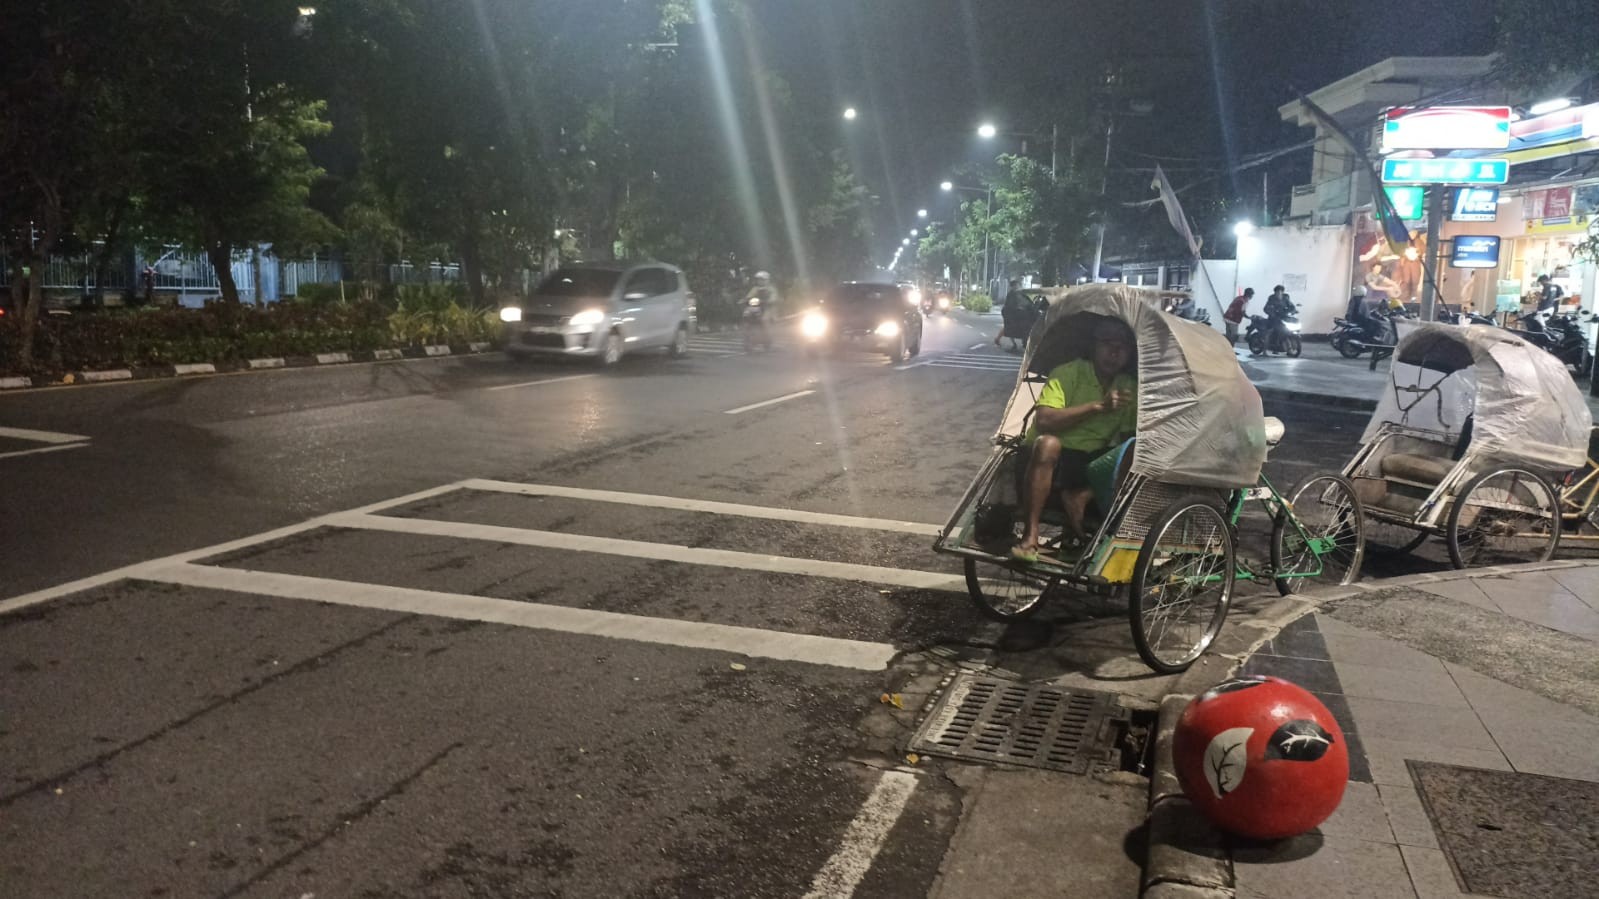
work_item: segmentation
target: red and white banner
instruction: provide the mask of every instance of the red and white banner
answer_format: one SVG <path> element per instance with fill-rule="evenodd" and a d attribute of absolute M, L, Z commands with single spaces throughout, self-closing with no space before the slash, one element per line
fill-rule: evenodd
<path fill-rule="evenodd" d="M 1568 217 L 1572 215 L 1573 207 L 1573 188 L 1569 186 L 1530 192 L 1524 197 L 1524 220 L 1537 220 Z"/>
<path fill-rule="evenodd" d="M 1393 108 L 1384 113 L 1382 148 L 1384 153 L 1402 150 L 1506 149 L 1510 143 L 1511 109 L 1507 106 L 1487 107 L 1457 107 Z"/>

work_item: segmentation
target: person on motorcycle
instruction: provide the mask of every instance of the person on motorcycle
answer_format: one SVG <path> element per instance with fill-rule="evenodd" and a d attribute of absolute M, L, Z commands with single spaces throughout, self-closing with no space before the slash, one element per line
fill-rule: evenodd
<path fill-rule="evenodd" d="M 1268 349 L 1279 348 L 1285 344 L 1288 331 L 1284 319 L 1297 311 L 1283 285 L 1274 285 L 1272 294 L 1268 296 L 1264 309 L 1267 321 L 1266 338 Z"/>
<path fill-rule="evenodd" d="M 754 276 L 752 286 L 746 297 L 742 319 L 745 333 L 745 340 L 747 349 L 757 343 L 767 348 L 772 346 L 768 329 L 768 319 L 775 319 L 780 300 L 769 273 L 765 271 L 758 271 Z"/>
<path fill-rule="evenodd" d="M 1023 561 L 1036 561 L 1039 551 L 1039 532 L 1042 513 L 1052 492 L 1060 491 L 1066 518 L 1066 536 L 1077 541 L 1087 538 L 1083 522 L 1093 494 L 1087 479 L 1087 468 L 1093 460 L 1117 446 L 1137 430 L 1137 377 L 1130 371 L 1135 357 L 1135 339 L 1131 329 L 1118 320 L 1099 321 L 1093 331 L 1094 342 L 1091 358 L 1072 360 L 1053 369 L 1040 393 L 1026 437 L 1030 452 L 1024 492 L 1025 530 L 1022 539 L 1012 550 L 1013 557 Z"/>

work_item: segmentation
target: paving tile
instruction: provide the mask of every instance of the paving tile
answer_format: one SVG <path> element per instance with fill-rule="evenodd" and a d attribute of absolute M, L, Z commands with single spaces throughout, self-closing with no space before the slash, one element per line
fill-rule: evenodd
<path fill-rule="evenodd" d="M 1336 662 L 1339 681 L 1346 696 L 1412 702 L 1441 706 L 1467 707 L 1466 699 L 1447 670 L 1413 670 L 1340 662 Z"/>
<path fill-rule="evenodd" d="M 1373 782 L 1381 786 L 1391 784 L 1413 786 L 1413 781 L 1405 763 L 1407 759 L 1451 764 L 1497 770 L 1514 770 L 1503 753 L 1496 749 L 1489 750 L 1447 745 L 1437 742 L 1407 742 L 1362 734 L 1361 739 L 1370 768 Z"/>
<path fill-rule="evenodd" d="M 1416 589 L 1426 593 L 1469 604 L 1490 611 L 1497 612 L 1501 610 L 1497 603 L 1486 594 L 1472 578 L 1460 578 L 1451 580 L 1417 585 Z"/>
<path fill-rule="evenodd" d="M 1239 899 L 1276 899 L 1305 895 L 1351 899 L 1405 899 L 1414 895 L 1399 847 L 1393 844 L 1342 837 L 1324 836 L 1321 845 L 1307 855 L 1299 857 L 1292 853 L 1313 836 L 1280 843 L 1268 849 L 1234 851 L 1236 894 Z"/>
<path fill-rule="evenodd" d="M 1368 784 L 1374 782 L 1364 744 L 1360 735 L 1356 731 L 1346 729 L 1344 736 L 1348 750 L 1349 768 L 1349 781 Z"/>
<path fill-rule="evenodd" d="M 1345 792 L 1338 809 L 1318 828 L 1325 837 L 1342 837 L 1383 842 L 1395 842 L 1389 820 L 1376 787 L 1369 783 L 1351 782 L 1346 785 Z"/>
<path fill-rule="evenodd" d="M 1325 614 L 1316 614 L 1315 617 L 1319 631 L 1325 637 L 1335 635 L 1364 636 L 1378 636 L 1375 634 L 1358 627 L 1351 625 Z"/>
<path fill-rule="evenodd" d="M 1340 693 L 1338 676 L 1332 662 L 1324 659 L 1310 659 L 1257 654 L 1251 657 L 1239 673 L 1272 676 L 1286 680 L 1314 693 Z"/>
<path fill-rule="evenodd" d="M 1443 664 L 1439 659 L 1398 641 L 1381 636 L 1357 636 L 1337 634 L 1329 634 L 1323 638 L 1334 663 L 1345 663 L 1424 671 L 1443 671 Z"/>
<path fill-rule="evenodd" d="M 1309 659 L 1328 660 L 1327 648 L 1318 627 L 1316 616 L 1306 615 L 1291 622 L 1261 648 L 1260 654 Z"/>
<path fill-rule="evenodd" d="M 1414 743 L 1435 743 L 1445 746 L 1491 750 L 1496 749 L 1496 744 L 1471 707 L 1450 707 L 1349 696 L 1348 701 L 1360 733 L 1364 736 Z"/>
<path fill-rule="evenodd" d="M 1549 571 L 1549 576 L 1591 607 L 1599 610 L 1599 566 Z"/>
<path fill-rule="evenodd" d="M 1559 594 L 1530 591 L 1521 595 L 1506 594 L 1498 597 L 1497 601 L 1506 614 L 1559 631 L 1583 637 L 1599 638 L 1599 612 L 1562 588 Z"/>
<path fill-rule="evenodd" d="M 1599 720 L 1580 711 L 1458 666 L 1449 665 L 1451 672 L 1463 693 L 1514 768 L 1518 771 L 1599 782 Z"/>
<path fill-rule="evenodd" d="M 1419 899 L 1453 899 L 1475 895 L 1463 893 L 1445 854 L 1440 849 L 1409 846 L 1401 846 L 1400 850 L 1411 880 L 1411 887 Z"/>
<path fill-rule="evenodd" d="M 1439 848 L 1438 840 L 1430 818 L 1424 808 L 1417 790 L 1412 784 L 1398 784 L 1389 783 L 1376 785 L 1381 802 L 1388 817 L 1389 824 L 1395 840 L 1399 845 L 1435 849 Z"/>

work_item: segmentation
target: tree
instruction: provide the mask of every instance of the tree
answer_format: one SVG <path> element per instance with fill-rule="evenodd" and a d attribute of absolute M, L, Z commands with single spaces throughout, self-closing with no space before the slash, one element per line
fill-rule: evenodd
<path fill-rule="evenodd" d="M 1542 88 L 1564 76 L 1592 76 L 1599 71 L 1599 17 L 1591 0 L 1498 0 L 1497 11 L 1499 66 L 1513 83 L 1524 88 Z"/>

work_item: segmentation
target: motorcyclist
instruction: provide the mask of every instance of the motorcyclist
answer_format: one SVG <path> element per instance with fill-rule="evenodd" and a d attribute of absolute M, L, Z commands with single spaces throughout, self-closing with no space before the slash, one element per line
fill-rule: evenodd
<path fill-rule="evenodd" d="M 771 342 L 768 327 L 768 319 L 775 319 L 780 303 L 780 298 L 769 273 L 763 270 L 754 275 L 751 288 L 746 296 L 743 314 L 743 321 L 747 345 L 758 343 L 770 348 Z"/>
<path fill-rule="evenodd" d="M 1268 296 L 1264 308 L 1267 321 L 1266 336 L 1268 349 L 1285 345 L 1287 332 L 1285 317 L 1296 313 L 1296 309 L 1283 285 L 1279 284 L 1274 286 L 1272 294 Z"/>

